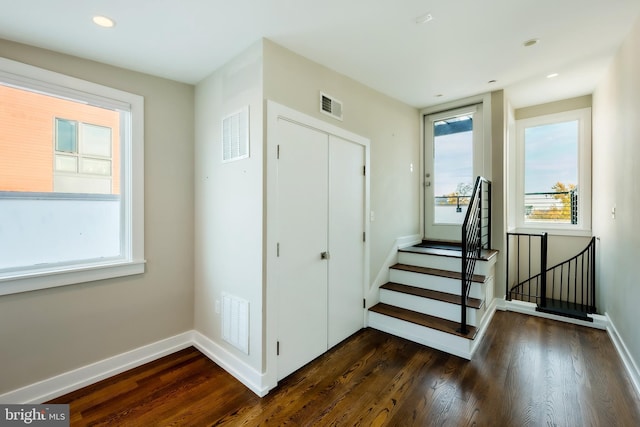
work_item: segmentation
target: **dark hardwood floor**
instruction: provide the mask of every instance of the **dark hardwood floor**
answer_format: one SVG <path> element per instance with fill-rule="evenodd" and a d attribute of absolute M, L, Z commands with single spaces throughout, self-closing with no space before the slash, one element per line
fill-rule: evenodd
<path fill-rule="evenodd" d="M 73 426 L 95 425 L 156 426 L 307 426 L 311 425 L 364 426 L 640 426 L 640 401 L 606 332 L 510 312 L 496 312 L 485 339 L 471 362 L 371 329 L 364 329 L 284 380 L 264 398 L 259 398 L 195 349 L 190 348 L 59 398 L 50 403 L 70 403 Z"/>

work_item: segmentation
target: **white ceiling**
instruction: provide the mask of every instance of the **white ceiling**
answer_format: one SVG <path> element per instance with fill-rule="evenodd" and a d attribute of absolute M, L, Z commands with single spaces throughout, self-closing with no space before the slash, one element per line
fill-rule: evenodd
<path fill-rule="evenodd" d="M 0 37 L 171 79 L 194 84 L 263 37 L 415 107 L 423 107 L 503 88 L 515 108 L 591 93 L 623 40 L 640 14 L 640 0 L 229 0 L 0 0 Z M 99 28 L 90 21 L 95 14 L 107 15 L 117 21 L 113 29 Z M 434 19 L 426 24 L 416 24 L 416 18 L 429 12 Z M 540 44 L 525 49 L 523 41 L 539 37 Z M 553 72 L 561 74 L 553 80 L 544 77 Z"/>

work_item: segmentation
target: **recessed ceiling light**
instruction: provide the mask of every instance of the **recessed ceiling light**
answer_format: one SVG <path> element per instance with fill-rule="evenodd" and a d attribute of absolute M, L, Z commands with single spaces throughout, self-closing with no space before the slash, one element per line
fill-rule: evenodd
<path fill-rule="evenodd" d="M 425 14 L 420 16 L 415 19 L 416 24 L 424 24 L 433 20 L 433 17 L 431 13 L 427 13 Z"/>
<path fill-rule="evenodd" d="M 532 39 L 531 39 L 524 42 L 523 45 L 525 47 L 530 47 L 535 45 L 539 43 L 540 40 L 536 38 Z"/>
<path fill-rule="evenodd" d="M 554 78 L 560 75 L 557 73 L 550 73 L 552 74 L 548 74 L 546 77 L 549 79 Z"/>
<path fill-rule="evenodd" d="M 494 79 L 490 80 L 487 82 L 490 84 L 496 83 L 498 81 Z"/>
<path fill-rule="evenodd" d="M 111 19 L 107 17 L 103 16 L 94 16 L 92 19 L 95 24 L 102 27 L 107 28 L 111 28 L 115 26 L 115 22 Z"/>

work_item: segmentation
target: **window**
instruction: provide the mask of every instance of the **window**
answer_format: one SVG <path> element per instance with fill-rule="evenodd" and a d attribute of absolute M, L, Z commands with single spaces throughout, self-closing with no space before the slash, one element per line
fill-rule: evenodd
<path fill-rule="evenodd" d="M 516 123 L 518 163 L 522 166 L 518 169 L 517 212 L 517 228 L 529 228 L 582 233 L 590 230 L 591 179 L 590 175 L 591 131 L 591 108 L 578 110 L 520 120 Z"/>
<path fill-rule="evenodd" d="M 118 165 L 113 159 L 112 153 L 113 149 L 112 127 L 84 123 L 66 119 L 55 118 L 55 138 L 53 186 L 53 192 L 89 193 L 110 194 L 119 192 L 114 186 L 113 176 L 117 175 Z M 103 114 L 108 117 L 112 116 L 115 127 L 120 113 L 107 110 Z"/>
<path fill-rule="evenodd" d="M 143 233 L 143 98 L 135 95 L 0 58 L 0 295 L 140 273 L 144 272 Z"/>

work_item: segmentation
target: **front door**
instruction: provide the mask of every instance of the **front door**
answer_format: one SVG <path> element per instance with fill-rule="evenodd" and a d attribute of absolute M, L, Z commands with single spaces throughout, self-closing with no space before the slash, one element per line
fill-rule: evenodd
<path fill-rule="evenodd" d="M 461 226 L 464 220 L 476 176 L 482 175 L 483 158 L 482 105 L 471 106 L 424 116 L 425 174 L 424 178 L 425 204 L 424 209 L 425 239 L 435 240 L 461 241 Z"/>

